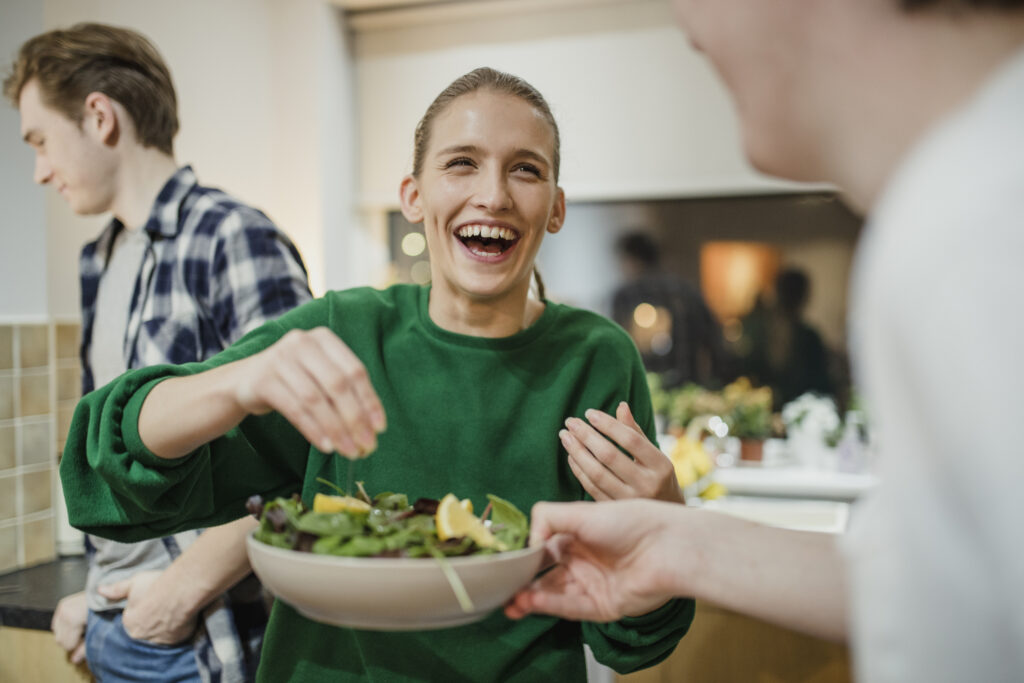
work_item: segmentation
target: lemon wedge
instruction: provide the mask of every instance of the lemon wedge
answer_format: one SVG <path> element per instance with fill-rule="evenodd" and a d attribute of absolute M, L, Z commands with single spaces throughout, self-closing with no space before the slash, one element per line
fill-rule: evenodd
<path fill-rule="evenodd" d="M 348 512 L 367 513 L 371 510 L 371 506 L 366 502 L 351 496 L 339 496 L 316 493 L 314 497 L 313 506 L 313 511 L 324 513 Z"/>
<path fill-rule="evenodd" d="M 468 499 L 460 502 L 456 496 L 450 493 L 440 500 L 435 517 L 438 538 L 443 541 L 453 538 L 467 537 L 474 541 L 478 546 L 488 548 L 497 546 L 498 542 L 494 535 L 489 531 L 481 520 L 473 515 L 471 503 Z"/>

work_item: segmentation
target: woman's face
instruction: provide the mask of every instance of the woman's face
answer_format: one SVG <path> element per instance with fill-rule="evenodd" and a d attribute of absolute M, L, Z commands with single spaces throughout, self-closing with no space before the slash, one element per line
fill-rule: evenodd
<path fill-rule="evenodd" d="M 556 185 L 552 164 L 555 143 L 553 130 L 541 113 L 519 97 L 483 90 L 458 97 L 434 120 L 419 177 L 406 176 L 401 189 L 403 213 L 413 223 L 423 222 L 430 255 L 433 296 L 465 297 L 474 301 L 486 301 L 513 295 L 527 296 L 535 258 L 545 233 L 555 233 L 561 228 L 565 211 L 563 191 Z"/>

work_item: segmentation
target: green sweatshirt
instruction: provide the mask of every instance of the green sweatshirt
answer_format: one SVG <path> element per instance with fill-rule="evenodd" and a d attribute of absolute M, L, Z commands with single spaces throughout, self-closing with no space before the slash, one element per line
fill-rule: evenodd
<path fill-rule="evenodd" d="M 527 512 L 536 501 L 580 501 L 586 494 L 569 467 L 557 435 L 566 418 L 596 407 L 612 414 L 619 401 L 626 400 L 650 439 L 655 437 L 650 399 L 638 351 L 621 328 L 595 314 L 548 302 L 544 313 L 530 328 L 507 338 L 491 339 L 454 334 L 435 325 L 428 316 L 429 289 L 401 284 L 382 291 L 365 288 L 329 293 L 248 334 L 231 347 L 204 363 L 146 368 L 129 373 L 83 398 L 75 413 L 60 469 L 72 524 L 89 533 L 124 541 L 163 536 L 182 529 L 218 525 L 243 516 L 245 499 L 256 493 L 268 498 L 300 492 L 308 505 L 317 491 L 328 492 L 317 477 L 345 484 L 349 461 L 313 448 L 279 413 L 249 417 L 229 433 L 179 460 L 167 461 L 148 452 L 138 434 L 138 413 L 150 388 L 165 377 L 194 373 L 248 356 L 269 347 L 289 330 L 327 326 L 348 344 L 365 365 L 386 412 L 388 424 L 375 453 L 355 465 L 355 475 L 371 494 L 387 490 L 437 499 L 451 491 L 483 510 L 488 492 L 500 495 Z M 497 611 L 482 622 L 446 630 L 390 633 L 337 628 L 310 621 L 276 600 L 262 653 L 259 681 L 586 680 L 582 644 L 589 644 L 598 660 L 623 673 L 653 665 L 668 656 L 693 621 L 693 601 L 674 600 L 650 614 L 609 624 L 576 623 L 536 615 L 514 623 Z"/>

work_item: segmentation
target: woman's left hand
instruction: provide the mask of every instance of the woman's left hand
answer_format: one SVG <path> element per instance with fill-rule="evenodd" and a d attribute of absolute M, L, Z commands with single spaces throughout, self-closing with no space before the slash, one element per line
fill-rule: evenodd
<path fill-rule="evenodd" d="M 587 492 L 597 501 L 633 498 L 646 498 L 679 503 L 684 502 L 671 461 L 646 436 L 633 417 L 627 403 L 621 402 L 617 409 L 615 418 L 599 410 L 588 410 L 585 415 L 590 424 L 574 417 L 566 420 L 566 429 L 559 431 L 559 437 L 569 456 L 570 467 Z M 616 444 L 631 455 L 632 459 L 620 451 Z"/>

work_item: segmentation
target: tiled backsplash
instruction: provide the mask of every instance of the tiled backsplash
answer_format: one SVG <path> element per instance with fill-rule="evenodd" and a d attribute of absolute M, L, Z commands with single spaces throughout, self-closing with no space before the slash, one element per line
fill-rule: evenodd
<path fill-rule="evenodd" d="M 11 326 L 0 326 L 0 370 L 8 370 L 13 368 L 13 330 Z"/>
<path fill-rule="evenodd" d="M 60 521 L 63 514 L 56 469 L 71 413 L 80 394 L 78 347 L 79 327 L 77 323 L 44 322 L 40 323 L 0 323 L 0 572 L 51 560 L 57 553 L 59 538 L 73 552 L 76 535 Z"/>
<path fill-rule="evenodd" d="M 11 425 L 0 426 L 0 472 L 14 468 L 16 464 L 15 435 L 15 427 Z"/>

